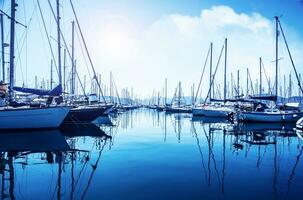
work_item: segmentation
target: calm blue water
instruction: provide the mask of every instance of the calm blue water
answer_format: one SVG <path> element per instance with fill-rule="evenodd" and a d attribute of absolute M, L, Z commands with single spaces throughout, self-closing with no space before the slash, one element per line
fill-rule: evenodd
<path fill-rule="evenodd" d="M 235 126 L 215 119 L 193 118 L 189 115 L 170 115 L 142 109 L 136 111 L 127 112 L 112 118 L 113 126 L 102 125 L 100 129 L 88 125 L 69 127 L 61 131 L 54 130 L 50 131 L 23 133 L 0 133 L 1 179 L 1 198 L 31 199 L 110 199 L 114 200 L 139 199 L 302 199 L 303 177 L 302 155 L 303 147 L 302 143 L 290 126 L 253 124 Z"/>

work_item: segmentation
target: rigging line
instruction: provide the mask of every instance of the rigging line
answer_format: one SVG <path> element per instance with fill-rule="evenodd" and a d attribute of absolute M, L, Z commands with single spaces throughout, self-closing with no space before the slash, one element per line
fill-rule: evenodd
<path fill-rule="evenodd" d="M 262 58 L 261 61 L 261 65 L 263 69 L 265 75 L 268 85 L 268 86 L 270 89 L 271 90 L 270 86 L 270 82 L 266 72 L 264 64 Z"/>
<path fill-rule="evenodd" d="M 206 97 L 204 101 L 204 104 L 206 104 L 206 102 L 209 96 L 210 92 L 212 88 L 211 87 L 213 85 L 215 77 L 218 67 L 219 66 L 222 54 L 225 47 L 225 45 L 223 45 L 220 53 L 218 61 L 216 66 L 215 71 L 213 75 L 213 77 L 211 81 L 210 88 L 209 89 Z"/>
<path fill-rule="evenodd" d="M 33 16 L 37 6 L 36 4 L 35 7 L 34 7 L 32 15 L 28 23 L 27 24 L 27 29 L 23 30 L 25 31 L 23 32 L 20 40 L 16 40 L 20 42 L 17 42 L 17 44 L 18 58 L 16 59 L 16 63 L 20 62 L 20 68 L 22 76 L 23 84 L 24 82 L 24 77 L 22 65 L 21 60 L 21 53 L 25 43 L 26 47 L 26 53 L 25 57 L 26 61 L 26 69 L 27 67 L 27 36 L 29 25 L 30 25 L 32 20 L 32 16 Z M 21 42 L 22 42 L 20 49 L 19 47 Z"/>
<path fill-rule="evenodd" d="M 27 26 L 20 22 L 16 20 L 11 18 L 7 13 L 0 9 L 0 12 L 8 18 L 8 19 L 13 20 L 16 24 L 20 25 L 25 28 L 27 28 Z"/>
<path fill-rule="evenodd" d="M 75 30 L 77 37 L 80 47 L 81 52 L 86 66 L 90 79 L 92 79 L 91 74 L 90 74 L 88 65 L 87 60 L 85 56 L 82 44 L 80 40 L 80 37 L 77 29 L 75 29 Z"/>
<path fill-rule="evenodd" d="M 193 104 L 195 104 L 197 99 L 198 95 L 201 85 L 205 70 L 208 59 L 210 52 L 211 47 L 209 47 L 208 51 L 204 65 L 202 73 L 200 78 L 199 83 L 196 94 L 194 100 Z"/>
<path fill-rule="evenodd" d="M 299 78 L 299 76 L 296 69 L 293 59 L 291 55 L 289 47 L 287 42 L 286 39 L 284 32 L 279 19 L 278 18 L 278 23 L 281 30 L 281 31 L 284 41 L 285 44 L 289 55 L 289 57 L 291 61 L 292 66 L 294 70 L 296 77 L 298 81 L 298 85 L 302 93 L 303 91 Z"/>
<path fill-rule="evenodd" d="M 104 102 L 106 105 L 106 101 L 104 96 L 103 93 L 102 89 L 97 76 L 95 71 L 94 66 L 91 59 L 90 54 L 89 54 L 87 46 L 85 41 L 84 38 L 79 22 L 78 18 L 75 11 L 72 1 L 73 0 L 70 0 L 70 2 L 72 9 L 74 15 L 76 20 L 77 26 L 79 30 L 84 46 L 89 60 L 94 74 L 94 77 L 99 88 L 99 90 L 102 96 Z"/>
<path fill-rule="evenodd" d="M 248 70 L 248 74 L 251 88 L 253 95 L 255 94 L 253 84 L 251 78 L 250 72 Z"/>
<path fill-rule="evenodd" d="M 51 53 L 52 59 L 54 60 L 53 64 L 54 63 L 55 68 L 57 72 L 58 77 L 59 75 L 59 73 L 58 68 L 56 62 L 55 56 L 51 45 L 50 37 L 47 30 L 44 18 L 42 12 L 42 11 L 39 0 L 37 0 L 37 3 L 39 10 L 40 15 L 42 20 L 45 33 L 47 37 L 48 42 Z"/>
<path fill-rule="evenodd" d="M 16 44 L 17 54 L 18 52 L 18 57 L 16 63 L 16 65 L 19 60 L 20 69 L 21 73 L 22 81 L 24 84 L 24 76 L 22 67 L 21 56 L 19 45 L 18 41 Z M 17 34 L 15 37 L 17 38 Z"/>
<path fill-rule="evenodd" d="M 114 84 L 116 92 L 116 94 L 118 98 L 119 104 L 122 105 L 121 100 L 119 96 L 119 94 L 115 80 L 112 74 L 112 80 Z"/>
<path fill-rule="evenodd" d="M 65 47 L 70 59 L 72 60 L 72 57 L 70 52 L 68 48 L 68 46 L 65 39 L 63 34 L 60 28 L 59 30 L 60 34 L 64 43 Z M 81 88 L 83 91 L 84 96 L 87 97 L 87 95 L 86 94 L 82 83 L 77 70 L 75 70 L 78 80 L 80 84 Z M 56 22 L 57 24 L 58 22 L 52 6 L 50 2 L 50 0 L 48 0 L 48 3 L 52 12 L 52 14 Z"/>

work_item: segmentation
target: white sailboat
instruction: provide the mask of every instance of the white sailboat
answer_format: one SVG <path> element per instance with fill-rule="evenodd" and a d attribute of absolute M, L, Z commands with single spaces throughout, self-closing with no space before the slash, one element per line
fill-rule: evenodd
<path fill-rule="evenodd" d="M 0 108 L 0 129 L 33 129 L 58 128 L 61 124 L 68 113 L 71 107 L 65 106 L 53 106 L 33 108 L 29 106 L 18 107 L 16 108 L 9 106 L 4 106 Z M 17 5 L 14 0 L 11 0 L 11 4 L 10 43 L 10 70 L 9 99 L 9 103 L 13 101 L 14 74 L 14 48 L 15 22 L 16 24 L 15 17 L 15 13 Z"/>
<path fill-rule="evenodd" d="M 240 121 L 261 122 L 273 122 L 282 123 L 291 122 L 295 122 L 303 116 L 303 112 L 298 108 L 297 110 L 280 110 L 274 107 L 273 108 L 267 109 L 263 111 L 244 111 L 240 112 L 238 116 Z M 292 62 L 293 67 L 298 80 L 298 75 L 293 62 L 288 45 L 286 41 L 284 33 L 278 17 L 277 16 L 275 17 L 276 23 L 276 61 L 275 59 L 276 65 L 276 70 L 275 87 L 276 91 L 275 92 L 276 98 L 277 100 L 278 92 L 278 40 L 279 32 L 278 28 L 279 26 L 287 48 L 289 56 Z M 302 88 L 299 80 L 298 84 L 301 91 L 302 91 Z"/>
<path fill-rule="evenodd" d="M 167 106 L 164 108 L 165 112 L 170 113 L 189 113 L 191 112 L 191 108 L 185 105 L 186 104 L 186 100 L 183 97 L 182 93 L 181 82 L 179 82 L 178 87 L 177 87 L 172 101 L 172 105 L 171 106 Z M 178 91 L 178 96 L 177 94 Z"/>
<path fill-rule="evenodd" d="M 215 105 L 207 105 L 193 108 L 192 110 L 192 114 L 197 116 L 201 116 L 218 117 L 228 117 L 234 112 L 234 108 L 230 106 L 224 105 L 220 106 L 216 106 L 217 104 Z"/>
<path fill-rule="evenodd" d="M 204 103 L 204 105 L 198 105 L 192 108 L 192 114 L 195 116 L 217 117 L 227 118 L 228 117 L 232 114 L 234 113 L 234 109 L 233 105 L 228 105 L 227 103 L 224 103 L 218 104 L 220 103 L 208 104 L 208 105 Z M 211 100 L 211 93 L 214 80 L 214 76 L 212 73 L 212 44 L 211 42 L 210 49 L 210 86 L 207 97 L 208 96 L 209 96 Z M 227 39 L 225 39 L 224 46 L 225 52 L 225 56 L 224 77 L 224 102 L 225 102 L 226 98 L 226 73 L 227 43 Z M 215 73 L 217 70 L 223 50 L 223 47 L 216 67 Z M 201 84 L 201 79 L 200 82 Z"/>

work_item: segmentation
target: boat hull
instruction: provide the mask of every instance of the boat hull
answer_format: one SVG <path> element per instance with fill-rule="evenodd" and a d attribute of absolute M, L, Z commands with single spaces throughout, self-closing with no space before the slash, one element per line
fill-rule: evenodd
<path fill-rule="evenodd" d="M 58 128 L 62 123 L 65 118 L 69 112 L 71 107 L 58 106 L 58 107 L 35 108 L 27 108 L 9 109 L 5 109 L 0 111 L 0 129 L 12 130 L 19 129 L 41 129 Z"/>
<path fill-rule="evenodd" d="M 107 115 L 110 111 L 112 107 L 113 106 L 86 106 L 84 107 L 80 107 L 71 109 L 69 113 L 64 120 L 64 123 L 69 122 L 89 122 L 93 121 L 99 117 L 103 115 Z"/>
<path fill-rule="evenodd" d="M 216 109 L 200 108 L 193 108 L 192 111 L 193 115 L 195 116 L 199 116 L 216 117 L 220 117 L 225 118 L 229 116 L 232 112 L 232 110 L 226 110 Z"/>
<path fill-rule="evenodd" d="M 300 117 L 302 117 L 303 113 L 271 113 L 253 112 L 243 112 L 239 114 L 239 119 L 240 121 L 255 122 L 279 122 L 283 123 L 288 122 L 297 122 Z"/>

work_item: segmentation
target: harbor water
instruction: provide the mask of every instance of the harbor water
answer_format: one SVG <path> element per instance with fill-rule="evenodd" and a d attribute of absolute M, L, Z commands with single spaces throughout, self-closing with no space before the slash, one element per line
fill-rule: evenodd
<path fill-rule="evenodd" d="M 111 123 L 107 120 L 101 120 L 97 128 L 89 124 L 69 125 L 61 130 L 54 130 L 30 132 L 0 132 L 1 169 L 1 199 L 9 198 L 14 199 L 100 199 L 110 200 L 163 199 L 300 199 L 303 186 L 302 140 L 298 136 L 291 125 L 275 124 L 232 124 L 224 120 L 208 118 L 194 118 L 189 114 L 169 114 L 143 108 L 125 112 L 116 116 L 111 116 Z"/>

